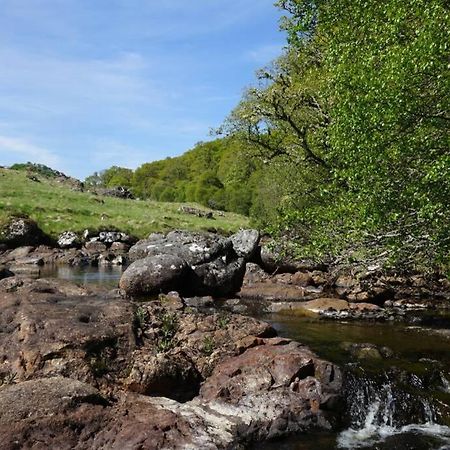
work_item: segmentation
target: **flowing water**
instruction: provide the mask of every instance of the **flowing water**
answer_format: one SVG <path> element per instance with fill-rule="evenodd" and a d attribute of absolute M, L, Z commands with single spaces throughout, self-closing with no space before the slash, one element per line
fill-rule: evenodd
<path fill-rule="evenodd" d="M 341 430 L 337 432 L 319 432 L 300 435 L 254 447 L 267 450 L 328 450 L 351 449 L 376 450 L 450 450 L 450 315 L 436 312 L 420 312 L 410 319 L 414 326 L 406 323 L 389 323 L 329 321 L 279 314 L 257 315 L 273 325 L 281 336 L 288 337 L 306 344 L 322 357 L 340 365 L 344 369 L 346 406 Z M 123 271 L 122 267 L 77 268 L 56 267 L 43 271 L 41 275 L 61 278 L 84 284 L 99 284 L 112 288 L 116 286 Z M 363 358 L 350 351 L 353 344 L 374 344 L 379 349 L 390 348 L 385 357 Z"/>
<path fill-rule="evenodd" d="M 280 335 L 295 339 L 308 345 L 321 356 L 339 364 L 345 372 L 346 415 L 343 429 L 336 433 L 314 433 L 308 436 L 297 436 L 284 440 L 257 447 L 263 449 L 292 450 L 320 449 L 411 450 L 450 449 L 450 337 L 448 329 L 430 327 L 433 323 L 429 315 L 421 320 L 426 327 L 395 323 L 346 322 L 327 321 L 272 314 L 264 317 L 277 329 Z M 349 351 L 350 343 L 357 344 L 368 343 L 375 344 L 378 348 L 387 347 L 392 351 L 384 358 L 359 358 Z M 448 326 L 448 317 L 437 314 L 435 323 Z"/>

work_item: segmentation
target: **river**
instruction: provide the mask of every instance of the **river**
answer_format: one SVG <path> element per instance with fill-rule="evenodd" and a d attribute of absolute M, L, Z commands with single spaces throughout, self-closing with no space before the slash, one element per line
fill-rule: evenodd
<path fill-rule="evenodd" d="M 450 348 L 450 313 L 435 311 L 422 312 L 418 311 L 409 313 L 407 322 L 354 322 L 323 320 L 276 314 L 261 314 L 257 316 L 271 323 L 281 336 L 290 338 L 306 344 L 322 357 L 340 365 L 345 373 L 346 404 L 343 411 L 341 428 L 335 432 L 308 433 L 254 447 L 263 450 L 317 450 L 352 449 L 379 450 L 450 450 Z M 52 276 L 84 284 L 100 285 L 111 288 L 116 287 L 122 272 L 122 267 L 74 268 L 60 266 L 43 270 L 41 276 L 46 277 Z M 371 344 L 366 352 L 364 344 Z"/>

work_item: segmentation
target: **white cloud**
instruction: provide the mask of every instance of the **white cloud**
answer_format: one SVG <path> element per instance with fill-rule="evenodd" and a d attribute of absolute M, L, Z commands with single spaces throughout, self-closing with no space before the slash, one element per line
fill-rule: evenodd
<path fill-rule="evenodd" d="M 25 139 L 0 135 L 0 153 L 4 155 L 4 158 L 11 163 L 25 160 L 28 161 L 45 164 L 51 167 L 59 167 L 61 163 L 60 157 L 50 150 L 34 144 Z"/>

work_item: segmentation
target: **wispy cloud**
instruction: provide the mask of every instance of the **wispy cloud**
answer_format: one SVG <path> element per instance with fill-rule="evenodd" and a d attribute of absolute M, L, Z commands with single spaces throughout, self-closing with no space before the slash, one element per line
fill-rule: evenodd
<path fill-rule="evenodd" d="M 281 55 L 283 49 L 283 45 L 279 43 L 275 44 L 267 44 L 256 48 L 246 53 L 245 56 L 249 59 L 259 64 L 266 64 L 270 62 Z"/>
<path fill-rule="evenodd" d="M 38 55 L 0 48 L 0 60 L 2 67 L 0 74 L 0 106 L 20 112 L 55 114 L 73 113 L 79 111 L 84 111 L 88 107 L 95 107 L 121 105 L 144 101 L 161 102 L 162 94 L 145 75 L 146 63 L 143 57 L 136 53 L 122 53 L 110 59 L 68 58 L 53 57 L 46 55 Z"/>
<path fill-rule="evenodd" d="M 61 162 L 61 158 L 50 150 L 35 144 L 25 139 L 0 135 L 0 150 L 5 156 L 5 158 L 11 162 L 18 162 L 16 160 L 37 162 L 54 167 L 59 167 Z"/>

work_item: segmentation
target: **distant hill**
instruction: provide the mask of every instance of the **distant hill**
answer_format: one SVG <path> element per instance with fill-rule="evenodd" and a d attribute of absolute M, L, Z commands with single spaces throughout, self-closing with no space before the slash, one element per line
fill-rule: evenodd
<path fill-rule="evenodd" d="M 99 196 L 88 192 L 81 192 L 73 188 L 71 183 L 61 182 L 62 176 L 51 169 L 32 164 L 22 169 L 0 169 L 0 226 L 7 221 L 9 217 L 16 215 L 27 216 L 36 221 L 41 229 L 49 236 L 55 238 L 62 232 L 68 230 L 79 232 L 86 230 L 117 229 L 141 238 L 153 232 L 175 229 L 198 230 L 214 230 L 224 233 L 231 233 L 242 227 L 248 226 L 248 220 L 244 217 L 233 213 L 214 214 L 212 219 L 206 214 L 202 217 L 184 212 L 180 209 L 183 203 L 165 203 L 148 200 L 142 201 Z M 188 203 L 189 207 L 199 209 L 198 205 Z"/>
<path fill-rule="evenodd" d="M 83 190 L 83 183 L 79 180 L 73 177 L 68 176 L 62 172 L 58 171 L 47 166 L 43 164 L 29 162 L 25 163 L 16 163 L 9 167 L 10 170 L 20 171 L 26 173 L 28 178 L 33 179 L 33 181 L 38 181 L 40 176 L 49 179 L 53 179 L 59 181 L 60 183 L 64 183 L 77 190 Z"/>

